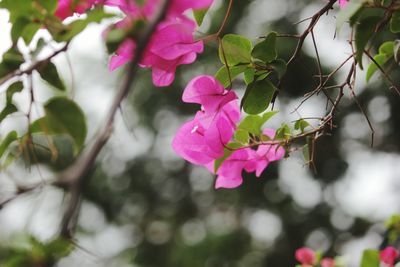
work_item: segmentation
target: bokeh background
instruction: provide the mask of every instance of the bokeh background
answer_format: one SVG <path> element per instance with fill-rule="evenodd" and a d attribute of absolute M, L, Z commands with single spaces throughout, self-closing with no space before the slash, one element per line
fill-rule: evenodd
<path fill-rule="evenodd" d="M 204 168 L 188 164 L 177 156 L 171 148 L 171 140 L 178 127 L 192 116 L 198 106 L 182 103 L 181 96 L 186 83 L 195 76 L 201 74 L 214 74 L 221 65 L 217 56 L 217 43 L 208 41 L 204 52 L 193 65 L 179 67 L 174 85 L 167 88 L 153 88 L 150 70 L 143 70 L 129 97 L 124 102 L 116 121 L 115 130 L 107 146 L 101 154 L 91 180 L 86 188 L 76 236 L 77 248 L 56 265 L 62 267 L 76 266 L 139 267 L 261 267 L 272 266 L 287 267 L 295 265 L 294 251 L 304 245 L 320 250 L 328 256 L 343 255 L 349 266 L 356 266 L 363 248 L 378 248 L 384 237 L 383 220 L 400 210 L 400 98 L 390 91 L 382 78 L 377 75 L 367 86 L 364 73 L 358 72 L 356 94 L 374 126 L 375 132 L 374 147 L 370 148 L 371 134 L 367 122 L 347 91 L 335 122 L 338 127 L 328 136 L 317 139 L 315 156 L 316 172 L 310 170 L 304 163 L 301 153 L 294 153 L 287 159 L 271 164 L 260 178 L 245 174 L 244 184 L 235 190 L 214 190 L 214 177 Z M 73 41 L 69 50 L 54 60 L 70 90 L 69 94 L 80 104 L 88 118 L 89 131 L 88 144 L 99 128 L 118 86 L 123 70 L 111 73 L 107 69 L 108 56 L 100 33 L 113 21 L 106 21 L 100 25 L 91 25 Z M 32 235 L 44 242 L 56 237 L 65 199 L 63 191 L 52 187 L 45 187 L 32 193 L 20 197 L 0 210 L 0 243 L 2 248 L 24 244 L 25 236 Z M 279 0 L 234 1 L 232 13 L 224 32 L 241 34 L 256 42 L 258 37 L 271 31 L 294 34 L 305 29 L 307 22 L 294 24 L 310 16 L 323 6 L 324 1 Z M 267 123 L 268 127 L 277 128 L 283 122 L 290 122 L 301 117 L 320 117 L 326 113 L 326 98 L 316 95 L 293 113 L 305 93 L 317 85 L 317 67 L 312 42 L 307 40 L 300 59 L 291 67 L 276 107 L 281 112 Z M 324 71 L 328 73 L 338 66 L 350 53 L 348 42 L 349 30 L 345 28 L 335 38 L 335 9 L 321 19 L 315 33 Z M 15 184 L 28 184 L 53 177 L 53 171 L 44 164 L 27 168 L 17 162 L 2 170 L 0 176 L 0 197 L 5 200 L 15 189 Z M 226 11 L 227 1 L 216 0 L 197 35 L 217 32 Z M 11 46 L 9 34 L 8 14 L 0 9 L 0 55 Z M 0 125 L 0 133 L 4 134 L 12 128 L 24 129 L 25 117 L 16 115 L 9 118 Z M 280 38 L 279 51 L 281 57 L 288 59 L 296 45 L 296 39 Z M 55 93 L 37 78 L 35 84 L 38 102 L 42 102 Z M 22 93 L 15 96 L 22 110 L 26 104 L 27 94 Z M 244 82 L 239 78 L 233 86 L 239 95 L 243 94 Z M 346 75 L 347 66 L 336 76 L 339 83 Z M 50 38 L 43 29 L 40 34 L 46 41 Z M 42 51 L 43 55 L 49 52 L 49 48 Z M 35 117 L 42 111 L 38 107 Z M 395 79 L 399 81 L 399 71 Z"/>

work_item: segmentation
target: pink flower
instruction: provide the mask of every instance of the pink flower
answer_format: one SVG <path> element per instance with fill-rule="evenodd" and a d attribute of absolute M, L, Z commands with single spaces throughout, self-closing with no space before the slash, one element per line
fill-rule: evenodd
<path fill-rule="evenodd" d="M 345 7 L 347 4 L 349 0 L 339 0 L 339 4 L 341 8 Z"/>
<path fill-rule="evenodd" d="M 160 3 L 160 0 L 148 0 L 142 5 L 138 5 L 135 0 L 106 0 L 105 3 L 106 5 L 119 7 L 123 12 L 130 16 L 136 17 L 140 16 L 146 18 L 150 18 L 154 14 L 155 10 Z M 177 16 L 182 15 L 182 13 L 189 9 L 195 10 L 208 8 L 212 4 L 213 0 L 196 0 L 198 1 L 190 0 L 172 0 L 168 11 L 166 16 Z"/>
<path fill-rule="evenodd" d="M 240 117 L 238 104 L 235 100 L 237 97 L 234 92 L 225 90 L 219 82 L 214 77 L 204 75 L 194 78 L 186 87 L 182 98 L 184 102 L 202 104 L 202 110 L 198 111 L 194 119 L 187 122 L 178 130 L 172 144 L 173 148 L 177 154 L 194 164 L 205 165 L 224 155 L 224 147 L 231 139 Z"/>
<path fill-rule="evenodd" d="M 180 65 L 185 64 L 192 64 L 196 59 L 198 53 L 203 53 L 203 43 L 200 41 L 194 41 L 193 34 L 196 25 L 190 20 L 177 18 L 173 20 L 171 19 L 160 24 L 157 30 L 153 35 L 140 64 L 143 67 L 151 67 L 152 71 L 153 83 L 157 86 L 167 86 L 171 84 L 175 77 L 176 68 Z"/>
<path fill-rule="evenodd" d="M 282 159 L 285 154 L 285 150 L 278 145 L 260 145 L 255 151 L 251 148 L 245 148 L 235 151 L 226 159 L 223 162 L 217 171 L 218 176 L 216 181 L 215 188 L 235 188 L 241 185 L 243 181 L 242 174 L 243 170 L 249 173 L 255 172 L 258 178 L 271 162 Z M 271 129 L 266 129 L 262 132 L 271 138 L 275 137 L 275 131 Z"/>
<path fill-rule="evenodd" d="M 152 68 L 152 76 L 154 85 L 159 86 L 167 86 L 171 84 L 175 77 L 176 68 L 180 65 L 193 63 L 197 59 L 197 54 L 203 52 L 203 41 L 194 41 L 193 34 L 197 24 L 192 20 L 181 14 L 188 9 L 192 9 L 205 8 L 212 4 L 212 0 L 202 0 L 198 1 L 188 0 L 174 0 L 171 4 L 165 20 L 159 24 L 148 45 L 140 63 L 140 67 L 147 67 Z M 138 19 L 148 20 L 154 14 L 155 10 L 159 5 L 159 0 L 147 0 L 144 5 L 140 6 L 134 1 L 120 0 L 107 0 L 104 4 L 118 7 L 127 14 L 127 17 L 116 25 L 117 28 L 126 28 L 128 31 L 130 27 Z M 130 42 L 123 42 L 120 47 L 112 57 L 109 67 L 111 71 L 132 60 L 135 46 Z"/>
<path fill-rule="evenodd" d="M 77 13 L 81 14 L 94 5 L 98 0 L 80 0 L 76 1 L 72 0 L 59 0 L 57 8 L 55 12 L 55 16 L 59 17 L 62 21 L 63 20 L 68 17 L 74 15 L 72 14 Z"/>
<path fill-rule="evenodd" d="M 321 261 L 321 267 L 335 267 L 335 260 L 331 258 L 323 258 Z"/>
<path fill-rule="evenodd" d="M 399 255 L 399 253 L 394 247 L 390 246 L 388 246 L 380 252 L 380 258 L 381 262 L 385 263 L 387 266 L 392 267 L 394 266 L 394 263 L 396 259 Z"/>
<path fill-rule="evenodd" d="M 296 260 L 300 262 L 303 265 L 314 265 L 316 262 L 316 256 L 315 252 L 311 249 L 306 247 L 299 248 L 301 249 L 296 250 L 295 256 Z"/>

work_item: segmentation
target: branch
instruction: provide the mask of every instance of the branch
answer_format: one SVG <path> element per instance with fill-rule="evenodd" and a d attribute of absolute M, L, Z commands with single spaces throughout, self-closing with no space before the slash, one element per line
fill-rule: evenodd
<path fill-rule="evenodd" d="M 298 40 L 297 45 L 293 54 L 289 60 L 287 64 L 288 68 L 299 56 L 306 38 L 308 37 L 308 36 L 313 30 L 316 24 L 319 20 L 321 16 L 333 8 L 333 5 L 338 1 L 336 0 L 330 0 L 324 7 L 312 16 L 309 25 L 306 29 L 298 38 Z M 274 104 L 277 97 L 282 86 L 282 82 L 286 76 L 285 74 L 280 80 L 278 86 L 277 86 L 279 90 L 275 91 L 271 102 Z"/>
<path fill-rule="evenodd" d="M 55 51 L 50 55 L 44 59 L 36 62 L 31 65 L 31 66 L 24 70 L 18 69 L 6 75 L 0 79 L 0 86 L 6 82 L 7 81 L 14 77 L 21 76 L 25 74 L 30 74 L 35 70 L 37 70 L 48 63 L 50 60 L 59 54 L 67 50 L 69 43 L 66 43 L 64 46 L 59 49 Z"/>
<path fill-rule="evenodd" d="M 68 239 L 72 237 L 80 207 L 81 197 L 84 185 L 88 182 L 90 178 L 88 174 L 92 169 L 96 159 L 109 138 L 113 127 L 115 115 L 119 108 L 122 102 L 129 92 L 138 72 L 138 64 L 158 24 L 164 19 L 170 0 L 165 0 L 161 3 L 157 14 L 150 22 L 137 41 L 137 45 L 132 62 L 128 66 L 127 71 L 120 89 L 115 97 L 109 110 L 103 127 L 101 129 L 93 144 L 84 151 L 74 164 L 60 174 L 60 183 L 67 185 L 71 195 L 68 205 L 64 213 L 60 228 L 60 235 Z"/>

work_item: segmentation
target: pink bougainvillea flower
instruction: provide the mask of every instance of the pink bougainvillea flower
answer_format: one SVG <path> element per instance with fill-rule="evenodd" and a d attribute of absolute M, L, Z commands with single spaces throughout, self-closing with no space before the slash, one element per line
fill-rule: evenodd
<path fill-rule="evenodd" d="M 140 64 L 143 67 L 152 67 L 153 83 L 157 86 L 168 86 L 173 82 L 177 66 L 184 64 L 190 64 L 194 62 L 197 56 L 197 53 L 203 52 L 203 43 L 200 41 L 194 41 L 193 34 L 196 25 L 192 21 L 179 19 L 165 21 L 159 25 L 156 32 L 153 35 Z"/>
<path fill-rule="evenodd" d="M 152 37 L 140 62 L 140 66 L 145 68 L 147 67 L 152 68 L 153 83 L 157 86 L 168 86 L 173 82 L 175 75 L 176 68 L 180 65 L 193 63 L 197 57 L 197 53 L 203 52 L 203 43 L 200 41 L 194 41 L 193 34 L 196 25 L 190 20 L 182 18 L 176 18 L 163 21 L 158 27 Z M 135 42 L 132 38 L 130 41 L 126 40 L 120 45 L 115 54 L 111 58 L 109 69 L 113 70 L 132 60 L 135 46 Z M 133 20 L 127 17 L 116 24 L 115 28 L 124 28 L 129 29 Z"/>
<path fill-rule="evenodd" d="M 73 15 L 75 13 L 81 14 L 94 5 L 99 0 L 79 0 L 75 2 L 74 0 L 59 0 L 58 3 L 57 8 L 55 12 L 55 16 L 59 17 L 62 20 Z"/>
<path fill-rule="evenodd" d="M 399 253 L 394 247 L 390 246 L 388 246 L 380 252 L 380 260 L 385 264 L 390 267 L 393 267 L 396 259 L 399 255 Z"/>
<path fill-rule="evenodd" d="M 119 7 L 123 12 L 130 16 L 150 18 L 154 14 L 155 10 L 159 5 L 161 1 L 159 0 L 148 0 L 142 5 L 138 5 L 135 0 L 106 0 L 105 3 L 106 5 Z M 172 0 L 170 4 L 169 10 L 167 12 L 167 17 L 176 16 L 182 15 L 182 13 L 189 9 L 197 10 L 202 9 L 206 9 L 212 4 L 213 0 Z"/>
<path fill-rule="evenodd" d="M 321 267 L 335 267 L 335 260 L 331 258 L 323 258 L 321 261 Z"/>
<path fill-rule="evenodd" d="M 303 265 L 314 265 L 316 262 L 316 254 L 312 249 L 305 247 L 299 248 L 301 249 L 296 250 L 295 255 L 296 260 L 298 261 Z"/>
<path fill-rule="evenodd" d="M 342 8 L 346 6 L 349 1 L 350 0 L 339 0 L 339 4 L 341 8 L 342 6 Z"/>
<path fill-rule="evenodd" d="M 109 68 L 111 71 L 125 64 L 131 60 L 132 60 L 133 56 L 133 51 L 134 51 L 136 47 L 136 43 L 131 39 L 126 39 L 118 48 L 114 55 L 111 56 L 109 64 Z"/>
<path fill-rule="evenodd" d="M 231 90 L 229 91 L 224 89 L 224 87 L 213 76 L 201 75 L 191 80 L 186 87 L 183 94 L 182 100 L 187 103 L 196 103 L 202 105 L 203 109 L 208 112 L 214 112 L 220 109 L 224 105 L 229 102 L 237 98 L 236 94 Z"/>
<path fill-rule="evenodd" d="M 278 145 L 261 145 L 255 150 L 249 148 L 245 148 L 235 151 L 226 159 L 223 162 L 217 171 L 218 176 L 216 181 L 215 188 L 234 188 L 239 186 L 243 183 L 242 173 L 244 169 L 247 173 L 255 172 L 258 178 L 271 162 L 282 159 L 285 154 L 285 150 Z M 262 132 L 271 138 L 275 137 L 275 131 L 271 129 L 266 129 Z"/>
<path fill-rule="evenodd" d="M 185 159 L 194 164 L 205 165 L 224 155 L 224 147 L 232 138 L 236 125 L 240 118 L 240 113 L 237 101 L 237 97 L 234 92 L 225 90 L 219 82 L 214 77 L 204 75 L 194 78 L 185 89 L 182 97 L 184 102 L 201 104 L 202 110 L 198 111 L 194 119 L 187 122 L 178 130 L 172 144 L 174 151 Z"/>

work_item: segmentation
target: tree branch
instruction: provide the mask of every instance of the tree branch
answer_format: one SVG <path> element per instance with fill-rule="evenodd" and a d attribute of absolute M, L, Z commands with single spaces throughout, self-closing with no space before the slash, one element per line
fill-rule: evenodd
<path fill-rule="evenodd" d="M 59 179 L 59 183 L 66 184 L 70 192 L 70 199 L 62 220 L 60 228 L 60 235 L 65 238 L 71 238 L 73 234 L 80 207 L 81 196 L 83 188 L 90 178 L 88 174 L 92 169 L 96 159 L 109 138 L 113 128 L 115 115 L 119 108 L 121 103 L 130 91 L 132 85 L 135 80 L 138 70 L 138 64 L 158 24 L 164 19 L 170 0 L 163 0 L 156 15 L 151 21 L 138 39 L 136 48 L 132 62 L 128 66 L 125 76 L 120 89 L 115 97 L 109 110 L 103 127 L 101 129 L 93 144 L 84 151 L 74 164 L 60 174 Z"/>

